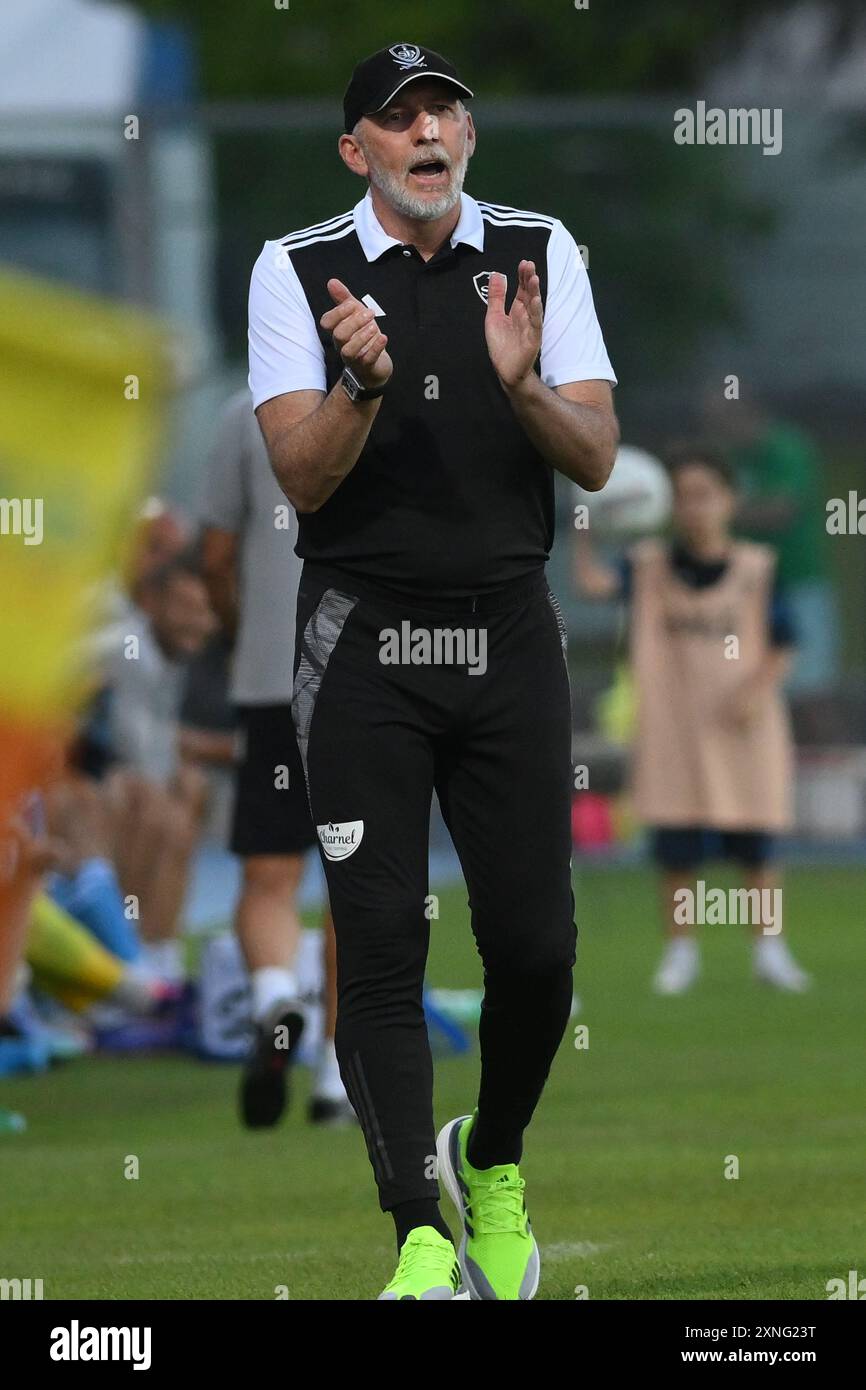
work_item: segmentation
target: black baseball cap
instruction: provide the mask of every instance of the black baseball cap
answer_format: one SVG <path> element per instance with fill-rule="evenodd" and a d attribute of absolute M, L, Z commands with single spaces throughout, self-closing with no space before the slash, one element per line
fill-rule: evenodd
<path fill-rule="evenodd" d="M 345 131 L 350 133 L 362 116 L 381 110 L 407 83 L 424 78 L 440 78 L 459 89 L 462 94 L 470 98 L 475 95 L 459 78 L 453 65 L 440 54 L 430 49 L 407 43 L 399 43 L 375 53 L 358 63 L 354 70 L 343 100 Z"/>

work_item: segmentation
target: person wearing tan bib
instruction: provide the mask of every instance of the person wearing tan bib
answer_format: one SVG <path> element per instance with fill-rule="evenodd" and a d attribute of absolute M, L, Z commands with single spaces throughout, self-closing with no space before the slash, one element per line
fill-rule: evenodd
<path fill-rule="evenodd" d="M 693 447 L 672 461 L 674 535 L 671 541 L 645 540 L 632 547 L 619 572 L 600 561 L 584 537 L 577 544 L 576 575 L 581 592 L 590 597 L 630 600 L 630 661 L 638 702 L 630 779 L 634 808 L 651 833 L 653 857 L 661 872 L 662 908 L 668 939 L 653 987 L 662 994 L 679 994 L 694 984 L 700 970 L 695 928 L 699 924 L 742 922 L 753 929 L 755 977 L 779 988 L 801 992 L 811 981 L 794 960 L 782 935 L 782 887 L 775 863 L 775 837 L 791 827 L 794 749 L 781 688 L 795 636 L 775 579 L 775 554 L 768 547 L 732 539 L 731 526 L 738 498 L 729 467 L 707 450 Z M 717 858 L 729 859 L 744 869 L 745 887 L 730 893 L 694 879 L 703 862 Z"/>

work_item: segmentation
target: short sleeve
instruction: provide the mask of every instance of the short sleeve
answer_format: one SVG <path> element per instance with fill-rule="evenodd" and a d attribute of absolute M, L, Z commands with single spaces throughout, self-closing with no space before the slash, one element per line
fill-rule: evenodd
<path fill-rule="evenodd" d="M 547 297 L 543 322 L 540 371 L 542 381 L 551 388 L 574 381 L 605 379 L 616 385 L 616 379 L 605 346 L 595 310 L 587 271 L 576 243 L 561 221 L 556 220 L 548 242 L 547 255 Z"/>
<path fill-rule="evenodd" d="M 244 478 L 246 442 L 253 413 L 252 399 L 245 391 L 232 398 L 224 408 L 218 420 L 216 436 L 206 464 L 198 515 L 203 525 L 216 527 L 236 534 L 241 529 L 246 508 Z"/>
<path fill-rule="evenodd" d="M 300 390 L 328 391 L 324 356 L 315 321 L 288 251 L 277 242 L 266 242 L 252 271 L 249 300 L 249 380 L 253 409 L 275 396 Z"/>

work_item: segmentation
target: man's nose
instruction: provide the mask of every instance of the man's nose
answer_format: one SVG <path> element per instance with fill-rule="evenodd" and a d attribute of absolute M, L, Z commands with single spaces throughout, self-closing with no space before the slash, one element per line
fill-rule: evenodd
<path fill-rule="evenodd" d="M 422 112 L 416 124 L 416 138 L 433 141 L 437 140 L 439 135 L 438 118 L 434 115 L 427 112 Z"/>

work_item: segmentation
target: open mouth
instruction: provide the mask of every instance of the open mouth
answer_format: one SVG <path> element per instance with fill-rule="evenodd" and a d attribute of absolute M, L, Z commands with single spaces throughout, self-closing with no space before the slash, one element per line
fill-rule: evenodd
<path fill-rule="evenodd" d="M 411 176 L 421 183 L 428 184 L 436 184 L 447 180 L 448 171 L 445 165 L 439 161 L 431 160 L 413 167 L 410 171 Z"/>

